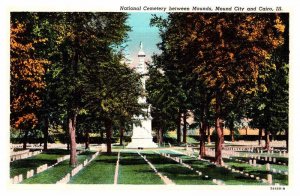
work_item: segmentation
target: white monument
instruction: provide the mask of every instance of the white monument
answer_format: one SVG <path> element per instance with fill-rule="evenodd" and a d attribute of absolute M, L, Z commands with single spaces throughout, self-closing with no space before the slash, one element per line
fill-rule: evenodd
<path fill-rule="evenodd" d="M 150 112 L 150 105 L 147 109 L 143 109 L 143 111 L 147 113 L 146 117 L 141 115 L 137 117 L 134 117 L 135 119 L 140 121 L 141 125 L 140 126 L 133 124 L 133 134 L 131 138 L 131 143 L 128 144 L 127 148 L 158 148 L 157 144 L 153 142 L 152 131 L 152 118 Z M 141 74 L 142 75 L 141 82 L 142 82 L 143 90 L 145 90 L 145 87 L 146 77 L 144 74 L 147 72 L 146 67 L 145 60 L 145 56 L 146 56 L 143 50 L 143 46 L 141 41 L 140 45 L 140 49 L 138 54 L 139 62 L 136 68 L 137 73 Z M 142 104 L 146 104 L 146 98 L 144 95 L 143 97 L 139 97 L 138 103 Z"/>

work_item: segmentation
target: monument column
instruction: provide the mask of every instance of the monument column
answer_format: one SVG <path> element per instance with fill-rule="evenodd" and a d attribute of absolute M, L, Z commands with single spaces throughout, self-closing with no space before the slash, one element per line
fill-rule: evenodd
<path fill-rule="evenodd" d="M 150 112 L 150 106 L 147 108 L 143 109 L 148 115 L 144 117 L 144 116 L 140 115 L 139 117 L 135 116 L 134 119 L 138 120 L 141 122 L 141 126 L 139 126 L 133 125 L 133 133 L 131 139 L 131 143 L 128 144 L 127 148 L 155 148 L 159 147 L 153 142 L 152 131 L 152 118 Z M 146 56 L 143 50 L 143 45 L 141 41 L 140 43 L 140 49 L 138 55 L 139 61 L 137 66 L 136 67 L 136 72 L 142 75 L 143 75 L 141 79 L 142 85 L 144 91 L 146 90 L 145 86 L 146 78 L 145 73 L 147 72 L 146 67 L 145 60 L 145 56 Z M 142 104 L 146 104 L 146 98 L 144 95 L 143 97 L 139 97 L 138 103 Z"/>

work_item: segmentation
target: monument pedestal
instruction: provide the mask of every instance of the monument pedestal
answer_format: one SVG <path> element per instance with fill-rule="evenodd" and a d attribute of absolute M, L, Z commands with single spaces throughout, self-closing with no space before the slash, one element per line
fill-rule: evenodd
<path fill-rule="evenodd" d="M 141 120 L 141 126 L 133 126 L 133 134 L 131 138 L 132 142 L 127 145 L 127 148 L 156 148 L 158 147 L 156 143 L 153 142 L 153 139 L 151 131 L 151 119 L 147 118 L 149 119 Z"/>

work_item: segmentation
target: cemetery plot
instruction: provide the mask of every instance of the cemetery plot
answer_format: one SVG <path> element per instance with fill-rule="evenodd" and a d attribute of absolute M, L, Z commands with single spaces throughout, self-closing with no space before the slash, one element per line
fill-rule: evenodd
<path fill-rule="evenodd" d="M 234 160 L 235 159 L 228 159 L 224 158 L 223 161 L 229 166 L 235 169 L 237 169 L 244 172 L 245 173 L 249 173 L 249 175 L 252 175 L 257 176 L 261 179 L 267 179 L 267 175 L 270 174 L 272 175 L 272 182 L 273 184 L 278 183 L 283 185 L 287 185 L 288 183 L 288 176 L 284 174 L 274 173 L 266 169 L 266 165 L 262 165 L 261 167 L 255 167 L 250 165 L 246 163 L 242 163 Z"/>
<path fill-rule="evenodd" d="M 166 153 L 170 154 L 171 157 L 178 157 L 183 160 L 181 161 L 189 165 L 196 170 L 200 171 L 205 175 L 209 176 L 214 179 L 219 179 L 223 181 L 226 185 L 261 185 L 262 183 L 258 181 L 254 178 L 249 175 L 245 176 L 243 171 L 243 173 L 241 173 L 237 171 L 232 172 L 232 171 L 228 169 L 223 167 L 217 166 L 207 161 L 198 160 L 182 154 L 177 154 L 173 151 L 164 151 L 161 153 Z"/>
<path fill-rule="evenodd" d="M 160 178 L 153 170 L 145 161 L 140 155 L 135 152 L 131 152 L 130 151 L 126 152 L 122 152 L 120 158 L 119 174 L 118 179 L 118 184 L 163 184 L 163 182 Z"/>
<path fill-rule="evenodd" d="M 76 176 L 72 177 L 69 183 L 72 184 L 113 184 L 114 182 L 114 175 L 117 158 L 117 154 L 116 153 L 112 153 L 111 155 L 104 154 L 98 155 L 94 161 L 93 161 L 77 174 Z"/>
<path fill-rule="evenodd" d="M 37 174 L 32 177 L 28 179 L 26 179 L 21 183 L 28 184 L 54 184 L 62 178 L 68 173 L 70 173 L 73 168 L 69 165 L 69 160 L 66 160 L 59 163 L 53 167 L 48 169 L 45 171 L 41 173 Z M 93 154 L 95 153 L 87 151 L 77 156 L 78 160 L 78 164 L 79 164 L 83 163 L 85 159 L 89 158 Z"/>
<path fill-rule="evenodd" d="M 42 165 L 46 164 L 49 166 L 56 163 L 57 159 L 58 158 L 69 153 L 69 151 L 61 149 L 53 149 L 42 153 L 35 156 L 30 157 L 25 159 L 16 160 L 16 161 L 10 163 L 10 176 L 11 178 L 17 175 L 23 174 L 21 175 L 25 176 L 27 175 L 27 171 L 34 170 L 38 167 Z"/>
<path fill-rule="evenodd" d="M 140 154 L 146 155 L 147 159 L 155 166 L 158 171 L 159 172 L 166 176 L 170 179 L 176 184 L 180 184 L 184 185 L 188 184 L 193 185 L 199 184 L 204 185 L 212 185 L 214 184 L 212 180 L 214 179 L 209 176 L 201 175 L 200 175 L 194 171 L 191 170 L 182 165 L 179 164 L 173 160 L 164 157 L 158 154 L 148 153 L 143 152 Z"/>
<path fill-rule="evenodd" d="M 136 151 L 130 150 L 121 150 L 119 158 L 116 152 L 109 155 L 105 153 L 97 156 L 94 152 L 86 151 L 78 155 L 78 167 L 82 164 L 83 168 L 75 175 L 69 175 L 74 168 L 69 166 L 69 151 L 61 149 L 52 149 L 37 155 L 27 158 L 11 162 L 11 178 L 15 177 L 22 178 L 24 184 L 54 184 L 58 182 L 73 184 L 168 184 L 191 185 L 212 185 L 216 184 L 221 185 L 266 185 L 273 184 L 288 185 L 288 158 L 277 153 L 265 153 L 262 155 L 256 152 L 248 152 L 230 153 L 229 149 L 226 156 L 223 156 L 224 166 L 218 166 L 211 162 L 212 157 L 205 157 L 205 159 L 199 159 L 197 150 L 185 147 L 179 148 L 162 149 L 153 151 L 145 150 L 140 150 Z M 69 174 L 67 181 L 62 179 Z M 90 156 L 97 157 L 92 160 Z M 41 172 L 37 174 L 37 169 Z M 118 167 L 115 166 L 119 163 Z"/>

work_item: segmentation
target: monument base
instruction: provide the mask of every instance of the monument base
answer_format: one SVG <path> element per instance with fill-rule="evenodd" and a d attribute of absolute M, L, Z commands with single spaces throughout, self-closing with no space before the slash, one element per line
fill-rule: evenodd
<path fill-rule="evenodd" d="M 141 148 L 158 148 L 157 144 L 152 141 L 152 138 L 132 138 L 132 139 L 131 143 L 128 144 L 126 148 L 136 149 Z"/>

